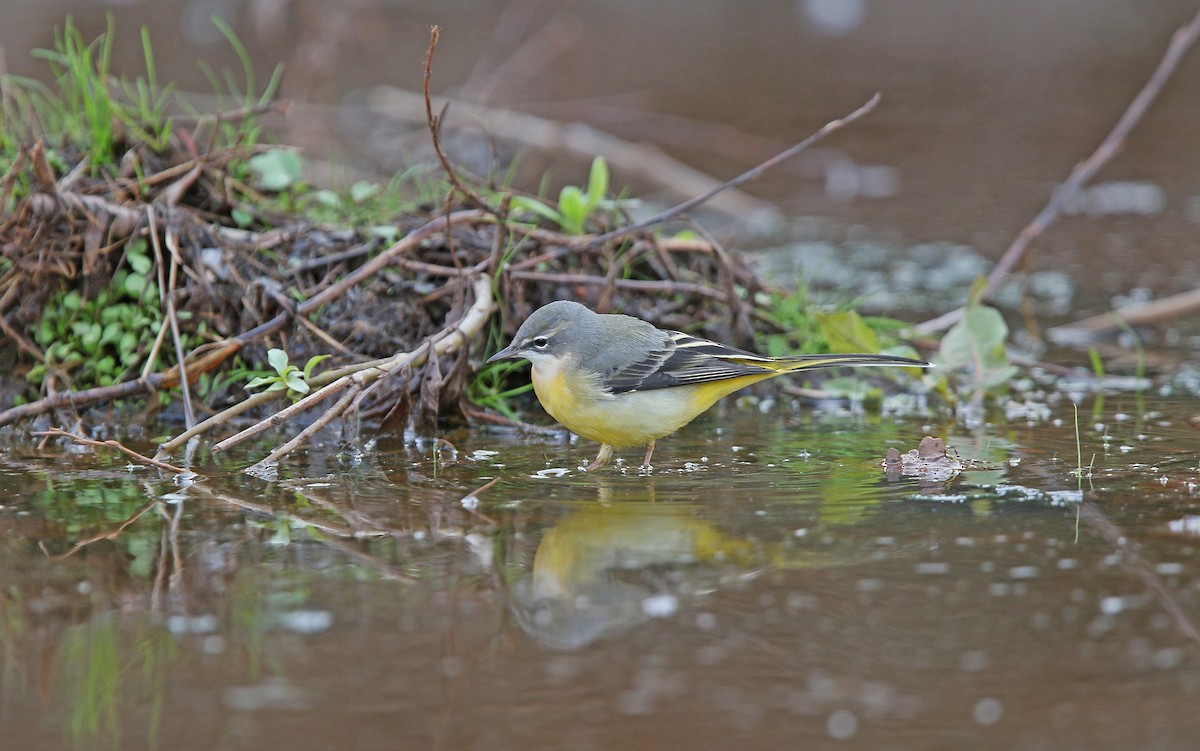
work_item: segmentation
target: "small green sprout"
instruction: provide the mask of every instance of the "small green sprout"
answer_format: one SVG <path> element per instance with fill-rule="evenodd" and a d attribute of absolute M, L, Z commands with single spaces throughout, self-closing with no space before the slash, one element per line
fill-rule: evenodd
<path fill-rule="evenodd" d="M 316 365 L 331 356 L 327 354 L 317 355 L 309 359 L 302 370 L 298 367 L 289 363 L 287 354 L 283 349 L 271 348 L 267 355 L 268 363 L 276 373 L 256 376 L 246 384 L 246 389 L 256 389 L 265 386 L 264 393 L 287 390 L 287 396 L 294 401 L 311 391 L 309 380 Z"/>
<path fill-rule="evenodd" d="M 285 190 L 299 182 L 303 167 L 302 159 L 295 151 L 283 149 L 273 149 L 253 156 L 247 162 L 248 166 L 256 173 L 259 186 L 265 190 L 277 192 Z"/>
<path fill-rule="evenodd" d="M 557 210 L 536 199 L 522 196 L 514 196 L 511 204 L 514 209 L 524 210 L 539 217 L 557 223 L 567 234 L 580 235 L 585 233 L 586 222 L 592 214 L 606 202 L 606 197 L 609 187 L 609 174 L 606 162 L 602 156 L 593 159 L 586 193 L 577 186 L 569 185 L 561 188 Z"/>

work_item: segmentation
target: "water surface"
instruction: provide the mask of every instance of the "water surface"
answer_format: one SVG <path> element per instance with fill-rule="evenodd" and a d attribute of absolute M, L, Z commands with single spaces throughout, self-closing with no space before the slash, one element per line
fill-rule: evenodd
<path fill-rule="evenodd" d="M 1181 749 L 1197 733 L 1200 489 L 1192 400 L 1134 399 L 1110 399 L 1098 414 L 1084 403 L 1081 449 L 1091 474 L 1079 483 L 1070 404 L 1034 425 L 988 427 L 970 435 L 919 419 L 801 411 L 781 402 L 775 415 L 731 404 L 660 444 L 653 476 L 613 467 L 587 477 L 575 469 L 594 448 L 551 438 L 479 432 L 449 434 L 458 457 L 443 449 L 435 467 L 431 443 L 382 443 L 354 458 L 320 447 L 282 467 L 275 483 L 238 474 L 250 455 L 205 465 L 205 478 L 182 484 L 103 453 L 24 448 L 4 454 L 0 587 L 0 730 L 14 747 L 160 748 L 702 748 L 796 746 L 863 748 Z M 888 445 L 907 450 L 924 433 L 944 434 L 971 468 L 951 480 L 889 479 L 877 465 Z"/>

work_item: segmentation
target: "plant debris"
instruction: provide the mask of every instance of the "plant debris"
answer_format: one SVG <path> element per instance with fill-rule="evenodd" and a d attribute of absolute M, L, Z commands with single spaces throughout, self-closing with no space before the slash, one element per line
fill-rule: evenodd
<path fill-rule="evenodd" d="M 163 454 L 195 435 L 243 421 L 286 393 L 299 401 L 213 447 L 217 452 L 339 394 L 338 403 L 262 463 L 272 462 L 348 409 L 359 416 L 411 415 L 430 431 L 439 417 L 479 415 L 466 399 L 472 370 L 466 346 L 485 331 L 492 348 L 533 310 L 556 299 L 578 300 L 601 312 L 620 310 L 656 323 L 748 347 L 774 324 L 762 308 L 765 286 L 741 259 L 691 230 L 671 236 L 659 228 L 717 191 L 635 224 L 608 195 L 608 172 L 597 158 L 587 189 L 564 189 L 557 206 L 460 177 L 438 140 L 439 116 L 428 106 L 429 129 L 446 179 L 366 224 L 319 221 L 320 210 L 378 199 L 378 190 L 355 186 L 345 198 L 300 184 L 301 164 L 292 152 L 256 146 L 250 129 L 233 138 L 218 139 L 216 124 L 281 109 L 265 97 L 240 111 L 199 117 L 194 128 L 154 129 L 164 137 L 152 144 L 137 135 L 152 129 L 130 127 L 115 133 L 113 167 L 66 159 L 68 141 L 51 145 L 45 138 L 20 146 L 0 184 L 4 270 L 0 278 L 0 322 L 20 354 L 9 373 L 39 384 L 40 397 L 0 412 L 0 426 L 38 417 L 44 426 L 82 420 L 77 409 L 138 398 L 173 421 L 181 405 L 187 430 L 165 445 Z M 870 110 L 879 97 L 725 186 L 736 186 Z M 306 367 L 301 380 L 280 356 L 264 371 L 268 349 L 277 349 L 297 363 L 332 354 L 323 372 Z M 288 377 L 313 389 L 280 388 L 244 397 L 244 381 L 260 384 Z M 427 60 L 425 101 L 437 37 L 435 29 Z M 18 382 L 11 380 L 0 388 L 22 401 Z"/>

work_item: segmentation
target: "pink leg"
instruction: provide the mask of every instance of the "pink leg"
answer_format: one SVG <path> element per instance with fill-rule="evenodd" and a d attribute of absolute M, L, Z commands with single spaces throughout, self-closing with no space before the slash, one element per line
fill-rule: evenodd
<path fill-rule="evenodd" d="M 598 468 L 607 464 L 611 459 L 614 450 L 612 446 L 607 444 L 602 444 L 598 455 L 595 460 L 584 469 L 585 472 L 590 472 Z"/>
<path fill-rule="evenodd" d="M 652 439 L 647 445 L 644 460 L 641 469 L 646 472 L 649 473 L 653 468 L 650 463 L 655 446 L 655 443 Z"/>

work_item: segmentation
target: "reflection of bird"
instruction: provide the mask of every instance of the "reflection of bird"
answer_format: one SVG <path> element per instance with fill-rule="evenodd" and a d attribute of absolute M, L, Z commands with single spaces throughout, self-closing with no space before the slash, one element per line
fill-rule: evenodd
<path fill-rule="evenodd" d="M 723 564 L 740 570 L 752 559 L 754 551 L 750 543 L 724 534 L 709 522 L 695 518 L 695 508 L 675 503 L 657 504 L 620 502 L 584 508 L 545 532 L 536 551 L 531 574 L 514 583 L 512 606 L 522 628 L 540 643 L 556 649 L 578 649 L 604 637 L 618 633 L 654 617 L 674 613 L 673 606 L 664 610 L 659 602 L 678 603 L 681 582 L 703 592 L 714 584 L 702 577 L 714 575 L 711 569 L 695 568 L 698 564 Z M 684 578 L 663 576 L 664 571 L 691 572 Z"/>
<path fill-rule="evenodd" d="M 602 444 L 597 458 L 586 469 L 590 471 L 610 461 L 614 447 L 646 446 L 643 469 L 649 469 L 656 439 L 676 431 L 725 396 L 754 383 L 788 373 L 841 366 L 896 366 L 929 367 L 928 362 L 884 354 L 835 354 L 765 357 L 676 331 L 658 329 L 651 324 L 629 316 L 596 313 L 573 301 L 556 301 L 537 309 L 519 328 L 510 344 L 487 361 L 523 358 L 532 362 L 532 383 L 539 400 L 548 413 L 573 432 Z"/>

